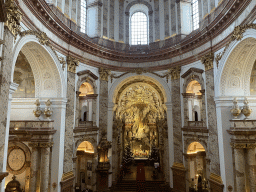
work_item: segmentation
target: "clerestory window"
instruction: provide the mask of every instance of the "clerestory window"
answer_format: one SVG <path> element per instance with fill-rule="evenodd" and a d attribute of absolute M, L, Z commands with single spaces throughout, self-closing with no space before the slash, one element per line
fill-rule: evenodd
<path fill-rule="evenodd" d="M 198 3 L 198 0 L 192 0 L 192 16 L 193 30 L 195 30 L 199 28 L 199 16 L 198 5 L 199 7 Z"/>
<path fill-rule="evenodd" d="M 131 42 L 130 40 L 131 45 L 143 45 L 148 44 L 148 19 L 146 14 L 142 12 L 134 12 L 136 13 L 132 14 L 130 21 L 130 28 Z"/>
<path fill-rule="evenodd" d="M 86 33 L 86 25 L 87 21 L 86 23 L 87 17 L 86 4 L 86 0 L 81 0 L 81 18 L 80 23 L 81 21 L 80 27 L 81 27 L 80 31 L 83 33 Z"/>

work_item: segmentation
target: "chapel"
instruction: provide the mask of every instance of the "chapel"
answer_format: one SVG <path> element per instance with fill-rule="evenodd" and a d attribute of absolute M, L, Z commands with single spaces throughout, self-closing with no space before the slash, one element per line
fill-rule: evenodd
<path fill-rule="evenodd" d="M 119 192 L 123 191 L 146 192 L 256 192 L 256 0 L 0 0 L 0 192 Z"/>

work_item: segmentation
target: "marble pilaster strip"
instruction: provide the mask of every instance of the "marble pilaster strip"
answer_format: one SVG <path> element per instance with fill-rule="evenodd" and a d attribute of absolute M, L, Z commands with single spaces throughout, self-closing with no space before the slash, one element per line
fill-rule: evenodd
<path fill-rule="evenodd" d="M 187 97 L 183 97 L 183 101 L 184 111 L 184 126 L 188 126 L 189 117 L 188 106 L 188 98 Z"/>
<path fill-rule="evenodd" d="M 124 0 L 120 0 L 119 3 L 119 41 L 123 41 L 124 43 Z"/>
<path fill-rule="evenodd" d="M 212 68 L 211 70 L 207 70 L 205 73 L 206 78 L 206 82 L 207 110 L 209 135 L 208 140 L 209 153 L 211 161 L 211 173 L 213 173 L 217 175 L 220 175 L 220 162 L 219 155 L 218 136 L 217 123 L 216 108 L 214 98 L 214 73 Z"/>
<path fill-rule="evenodd" d="M 234 150 L 235 160 L 235 164 L 236 180 L 236 190 L 240 192 L 245 192 L 245 170 L 244 153 L 244 149 L 242 148 L 235 148 Z"/>
<path fill-rule="evenodd" d="M 95 98 L 96 99 L 92 99 L 92 116 L 93 126 L 97 126 L 96 125 L 97 116 L 96 118 L 97 105 L 97 99 Z"/>
<path fill-rule="evenodd" d="M 62 2 L 64 0 L 57 0 L 57 7 L 60 9 L 62 9 Z M 62 10 L 62 11 L 63 11 L 64 10 Z"/>
<path fill-rule="evenodd" d="M 78 0 L 72 0 L 72 5 L 71 18 L 73 21 L 77 22 L 76 19 L 76 10 L 77 12 L 76 4 Z M 80 10 L 80 7 L 79 8 Z"/>
<path fill-rule="evenodd" d="M 169 28 L 169 5 L 168 0 L 164 0 L 164 19 L 165 33 L 165 37 L 168 37 L 170 35 Z"/>
<path fill-rule="evenodd" d="M 31 171 L 30 175 L 29 192 L 35 192 L 37 188 L 37 180 L 38 166 L 39 162 L 38 161 L 39 152 L 39 148 L 35 147 L 32 147 L 31 156 L 31 165 L 30 169 Z"/>
<path fill-rule="evenodd" d="M 108 24 L 108 0 L 104 0 L 103 3 L 103 36 L 108 37 L 108 27 L 107 22 Z"/>
<path fill-rule="evenodd" d="M 77 25 L 80 26 L 81 24 L 81 19 L 80 21 L 81 15 L 81 9 L 78 8 L 77 11 L 77 17 L 76 22 L 77 20 Z M 78 7 L 82 6 L 81 5 L 81 0 L 77 0 Z"/>
<path fill-rule="evenodd" d="M 115 10 L 114 12 L 115 1 L 111 0 L 113 1 L 110 1 L 109 11 L 110 9 L 109 16 L 109 37 L 110 39 L 114 39 L 114 20 Z"/>
<path fill-rule="evenodd" d="M 172 19 L 171 26 L 171 35 L 177 34 L 176 27 L 176 0 L 171 0 L 170 8 L 171 10 L 171 21 Z"/>
<path fill-rule="evenodd" d="M 72 160 L 73 152 L 73 129 L 75 122 L 74 123 L 75 103 L 75 97 L 76 99 L 75 92 L 75 78 L 76 74 L 71 72 L 68 72 L 67 75 L 67 98 L 68 100 L 66 109 L 66 113 L 65 132 L 64 153 L 64 173 L 66 173 L 72 171 L 73 171 L 73 164 Z"/>
<path fill-rule="evenodd" d="M 153 12 L 149 12 L 149 43 L 152 43 L 153 41 Z"/>
<path fill-rule="evenodd" d="M 203 18 L 207 13 L 208 15 L 208 0 L 204 0 L 202 1 L 203 9 Z"/>
<path fill-rule="evenodd" d="M 203 90 L 199 91 L 202 93 L 202 97 L 201 101 L 202 101 L 201 116 L 201 121 L 206 122 L 206 111 L 205 96 L 205 91 Z"/>
<path fill-rule="evenodd" d="M 49 180 L 49 170 L 50 166 L 49 168 L 50 162 L 50 147 L 42 147 L 41 150 L 41 179 L 40 192 L 48 192 L 48 190 L 49 184 L 48 186 Z"/>
<path fill-rule="evenodd" d="M 181 34 L 181 6 L 180 1 L 176 1 L 176 21 L 177 25 L 176 32 L 177 34 Z"/>
<path fill-rule="evenodd" d="M 160 26 L 159 11 L 159 0 L 154 0 L 154 18 L 155 34 L 155 40 L 160 40 Z"/>
<path fill-rule="evenodd" d="M 5 172 L 6 166 L 4 166 L 4 161 L 6 161 L 7 155 L 7 150 L 9 134 L 9 127 L 7 127 L 8 124 L 7 119 L 9 107 L 9 99 L 11 80 L 12 69 L 13 55 L 12 48 L 13 50 L 13 45 L 14 37 L 10 31 L 6 28 L 4 30 L 4 35 L 3 39 L 5 43 L 3 47 L 3 58 L 2 63 L 0 66 L 0 93 L 1 97 L 0 102 L 0 107 L 1 111 L 0 116 L 0 165 L 0 172 Z"/>
<path fill-rule="evenodd" d="M 108 82 L 104 80 L 100 80 L 100 84 L 99 99 L 99 127 L 100 131 L 104 130 L 107 131 L 107 124 L 108 118 L 107 120 L 108 114 L 107 115 L 108 109 Z"/>
<path fill-rule="evenodd" d="M 173 123 L 173 130 L 174 154 L 174 161 L 178 163 L 182 163 L 183 155 L 182 139 L 181 124 L 182 126 L 181 117 L 181 101 L 180 96 L 181 98 L 180 91 L 180 78 L 173 80 L 172 81 L 171 89 L 172 95 L 171 100 L 172 98 L 172 105 Z"/>
<path fill-rule="evenodd" d="M 65 15 L 69 17 L 70 11 L 70 7 L 69 9 L 70 4 L 70 0 L 65 0 L 64 13 Z"/>
<path fill-rule="evenodd" d="M 199 21 L 201 21 L 201 19 L 202 19 L 204 15 L 203 14 L 203 1 L 205 0 L 198 0 L 198 7 L 199 17 Z"/>
<path fill-rule="evenodd" d="M 256 172 L 256 168 L 255 153 L 255 148 L 247 148 L 247 156 L 248 172 L 248 176 L 250 192 L 255 192 L 256 190 L 256 174 L 255 176 Z"/>

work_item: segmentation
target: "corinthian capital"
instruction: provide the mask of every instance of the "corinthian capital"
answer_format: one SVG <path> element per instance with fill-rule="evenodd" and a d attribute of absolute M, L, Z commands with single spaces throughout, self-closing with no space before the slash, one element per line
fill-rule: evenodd
<path fill-rule="evenodd" d="M 111 73 L 110 70 L 102 68 L 99 68 L 99 69 L 100 80 L 107 81 L 108 81 L 108 78 Z"/>
<path fill-rule="evenodd" d="M 76 59 L 70 56 L 67 56 L 66 60 L 68 68 L 67 69 L 69 72 L 76 73 L 76 68 L 79 64 L 79 61 Z"/>
<path fill-rule="evenodd" d="M 212 69 L 213 69 L 214 54 L 211 52 L 209 52 L 209 53 L 205 55 L 202 57 L 201 56 L 201 61 L 205 66 L 205 71 Z"/>

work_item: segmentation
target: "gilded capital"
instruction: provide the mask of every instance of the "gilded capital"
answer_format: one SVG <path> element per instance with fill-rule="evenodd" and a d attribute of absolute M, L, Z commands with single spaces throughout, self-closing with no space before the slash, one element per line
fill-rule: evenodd
<path fill-rule="evenodd" d="M 39 143 L 39 147 L 44 148 L 49 148 L 53 146 L 53 142 L 41 142 L 43 143 Z"/>
<path fill-rule="evenodd" d="M 39 147 L 39 143 L 35 142 L 30 143 L 28 144 L 30 148 L 31 147 L 34 148 Z"/>
<path fill-rule="evenodd" d="M 4 25 L 6 25 L 4 26 L 10 30 L 10 31 L 14 36 L 16 38 L 18 34 L 19 34 L 21 29 L 20 24 L 20 20 L 21 22 L 22 15 L 21 11 L 19 11 L 17 7 L 14 3 L 14 0 L 6 0 L 5 6 L 7 15 L 7 19 Z"/>
<path fill-rule="evenodd" d="M 68 71 L 74 73 L 76 73 L 76 68 L 79 64 L 79 61 L 76 59 L 70 56 L 67 56 L 66 60 L 68 68 L 67 66 L 67 69 Z"/>
<path fill-rule="evenodd" d="M 30 35 L 34 35 L 36 36 L 38 40 L 41 45 L 47 45 L 49 46 L 50 44 L 49 39 L 46 33 L 44 32 L 39 31 L 27 30 L 28 31 L 24 31 L 19 34 L 22 36 Z"/>
<path fill-rule="evenodd" d="M 213 69 L 214 54 L 211 52 L 209 52 L 209 53 L 205 55 L 202 57 L 201 56 L 201 61 L 205 66 L 205 71 L 212 69 Z"/>
<path fill-rule="evenodd" d="M 108 78 L 111 73 L 110 70 L 106 69 L 100 67 L 99 70 L 100 80 L 107 81 L 108 81 Z"/>
<path fill-rule="evenodd" d="M 168 70 L 168 72 L 171 76 L 171 79 L 174 80 L 181 78 L 180 77 L 181 67 L 179 66 L 171 68 Z"/>

